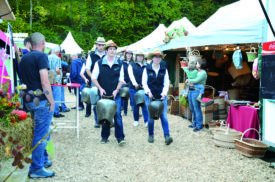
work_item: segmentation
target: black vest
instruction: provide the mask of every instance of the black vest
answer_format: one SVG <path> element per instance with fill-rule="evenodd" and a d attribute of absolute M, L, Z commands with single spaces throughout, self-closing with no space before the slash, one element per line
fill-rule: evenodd
<path fill-rule="evenodd" d="M 92 73 L 95 63 L 99 60 L 104 58 L 105 56 L 104 54 L 102 58 L 101 59 L 99 55 L 95 54 L 95 52 L 91 52 L 93 53 L 90 53 L 91 63 L 91 68 L 90 69 L 91 73 Z"/>
<path fill-rule="evenodd" d="M 122 63 L 124 71 L 124 82 L 125 80 L 126 84 L 129 84 L 130 80 L 128 72 L 128 68 L 129 64 L 125 61 L 122 62 Z"/>
<path fill-rule="evenodd" d="M 101 59 L 99 60 L 98 61 L 99 71 L 98 82 L 100 85 L 105 91 L 107 96 L 112 96 L 113 91 L 116 89 L 119 82 L 120 72 L 121 68 L 121 64 L 116 64 L 114 63 L 111 68 L 106 64 L 102 64 L 103 60 Z"/>
<path fill-rule="evenodd" d="M 130 63 L 132 67 L 133 73 L 134 76 L 137 83 L 137 84 L 142 85 L 142 76 L 144 69 L 146 66 L 144 65 L 140 66 L 140 64 L 132 62 L 133 63 Z M 135 88 L 132 82 L 130 80 L 130 84 L 129 87 L 133 89 Z"/>
<path fill-rule="evenodd" d="M 95 54 L 95 50 L 94 52 L 90 53 L 91 63 L 90 72 L 92 73 L 94 66 L 97 61 L 101 59 L 99 55 Z M 90 87 L 92 82 L 90 77 L 90 75 L 89 77 L 87 73 L 86 70 L 84 74 L 85 76 L 89 81 L 88 84 Z M 101 58 L 103 59 L 105 55 Z"/>
<path fill-rule="evenodd" d="M 164 79 L 166 72 L 166 68 L 161 65 L 157 76 L 156 75 L 156 74 L 152 67 L 152 64 L 150 64 L 146 66 L 147 75 L 148 77 L 147 84 L 154 98 L 159 99 L 161 98 L 161 94 L 164 87 Z"/>

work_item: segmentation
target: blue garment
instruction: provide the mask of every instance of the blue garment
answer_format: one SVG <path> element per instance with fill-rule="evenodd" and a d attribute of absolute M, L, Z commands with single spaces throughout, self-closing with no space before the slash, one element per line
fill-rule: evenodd
<path fill-rule="evenodd" d="M 82 77 L 80 75 L 81 69 L 83 64 L 81 59 L 77 58 L 79 59 L 74 59 L 72 62 L 70 72 L 70 79 L 71 79 L 73 83 L 77 83 L 81 84 L 85 82 L 84 81 Z"/>
<path fill-rule="evenodd" d="M 27 54 L 29 51 L 26 49 L 22 49 L 22 51 L 23 55 Z"/>
<path fill-rule="evenodd" d="M 199 95 L 200 91 L 198 90 L 189 90 L 188 97 L 189 106 L 192 113 L 193 121 L 193 122 L 192 126 L 197 128 L 199 129 L 203 128 L 203 118 L 201 108 L 201 104 L 198 100 L 197 102 L 197 98 Z"/>
<path fill-rule="evenodd" d="M 26 107 L 31 113 L 34 118 L 34 136 L 32 146 L 33 148 L 50 130 L 50 125 L 52 118 L 53 114 L 54 113 L 49 111 L 48 101 L 46 100 L 42 100 L 44 101 L 40 101 L 39 106 L 36 106 L 33 102 L 25 103 Z M 32 153 L 32 158 L 33 162 L 32 162 L 30 167 L 30 171 L 35 171 L 40 169 L 44 167 L 44 162 L 45 164 L 48 160 L 48 155 L 46 149 L 46 140 L 50 140 L 50 134 L 44 141 L 40 143 Z"/>
<path fill-rule="evenodd" d="M 52 90 L 53 98 L 55 102 L 55 104 L 54 115 L 58 115 L 60 114 L 59 111 L 59 107 L 60 103 L 58 103 L 60 102 L 62 97 L 60 96 L 62 96 L 61 91 L 61 87 L 59 86 L 52 86 Z M 57 103 L 56 101 L 57 101 L 59 102 Z"/>
<path fill-rule="evenodd" d="M 51 71 L 52 69 L 55 73 L 55 75 L 57 75 L 56 68 L 59 68 L 61 72 L 62 65 L 61 67 L 61 60 L 57 55 L 53 54 L 52 54 L 48 56 L 49 63 L 49 67 Z"/>
<path fill-rule="evenodd" d="M 148 64 L 146 68 L 148 79 L 147 83 L 150 90 L 155 99 L 160 99 L 162 97 L 161 94 L 164 87 L 164 79 L 166 72 L 166 68 L 160 65 L 160 68 L 157 75 L 156 74 L 152 67 L 152 64 Z"/>
<path fill-rule="evenodd" d="M 242 54 L 240 49 L 236 49 L 238 50 L 234 51 L 233 56 L 232 55 L 233 62 L 237 70 L 238 69 L 242 69 L 243 68 L 242 65 Z"/>
<path fill-rule="evenodd" d="M 161 115 L 160 114 L 160 118 L 163 130 L 164 136 L 164 137 L 169 136 L 170 136 L 169 127 L 167 116 L 167 97 L 165 97 L 165 98 L 162 102 L 164 105 L 164 109 Z M 149 118 L 148 126 L 148 130 L 149 136 L 155 135 L 154 134 L 154 120 Z M 148 108 L 148 106 L 150 102 L 150 98 L 147 96 L 145 96 L 146 107 Z"/>
<path fill-rule="evenodd" d="M 64 61 L 61 60 L 61 66 L 63 66 L 67 67 L 68 65 L 68 63 Z"/>
<path fill-rule="evenodd" d="M 103 60 L 99 60 L 98 63 L 99 69 L 98 82 L 103 89 L 105 90 L 107 96 L 112 96 L 113 91 L 116 89 L 119 82 L 120 72 L 121 68 L 121 64 L 119 64 L 117 60 L 115 60 L 111 68 L 110 67 L 108 64 L 106 59 L 104 58 Z"/>
<path fill-rule="evenodd" d="M 204 94 L 204 85 L 200 84 L 194 84 L 194 87 L 199 89 L 200 93 L 200 94 Z"/>
<path fill-rule="evenodd" d="M 61 101 L 64 102 L 65 102 L 65 98 L 64 87 L 61 87 Z M 63 111 L 67 110 L 67 108 L 65 104 L 66 103 L 61 103 L 61 110 Z"/>
<path fill-rule="evenodd" d="M 118 96 L 116 96 L 115 101 L 117 105 L 117 111 L 114 117 L 115 131 L 115 136 L 118 142 L 121 142 L 119 141 L 124 140 L 125 137 L 123 129 L 123 125 L 121 113 L 121 98 L 118 94 Z M 110 135 L 110 126 L 108 125 L 102 125 L 101 133 L 101 137 L 104 139 L 108 139 L 108 138 Z"/>
<path fill-rule="evenodd" d="M 134 121 L 139 121 L 139 107 L 141 106 L 137 106 L 134 99 L 134 96 L 137 91 L 134 89 L 129 88 L 130 96 L 130 100 L 132 101 L 133 105 L 133 111 Z M 148 110 L 146 106 L 146 105 L 142 107 L 142 111 L 144 120 L 144 123 L 148 122 L 149 116 Z"/>

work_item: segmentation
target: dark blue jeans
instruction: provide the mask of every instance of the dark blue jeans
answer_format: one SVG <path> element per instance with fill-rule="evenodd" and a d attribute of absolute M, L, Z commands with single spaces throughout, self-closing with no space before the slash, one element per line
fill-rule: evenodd
<path fill-rule="evenodd" d="M 34 136 L 32 146 L 33 148 L 50 130 L 50 125 L 52 118 L 53 114 L 54 113 L 49 111 L 49 106 L 47 106 L 48 102 L 47 100 L 43 100 L 42 102 L 41 100 L 39 106 L 36 106 L 33 102 L 27 103 L 25 104 L 27 109 L 29 110 L 34 118 Z M 32 153 L 32 158 L 33 162 L 32 162 L 30 167 L 30 171 L 35 171 L 40 169 L 44 167 L 44 163 L 48 161 L 48 155 L 46 149 L 45 150 L 46 145 L 46 141 L 50 139 L 50 135 L 49 137 L 44 140 L 44 141 L 40 143 Z"/>
<path fill-rule="evenodd" d="M 125 137 L 123 129 L 123 125 L 121 113 L 121 98 L 119 94 L 117 97 L 116 95 L 115 101 L 117 105 L 117 111 L 114 117 L 115 131 L 115 136 L 118 142 L 122 140 L 124 140 Z M 110 126 L 108 125 L 102 125 L 101 133 L 101 137 L 107 140 L 110 135 Z"/>
<path fill-rule="evenodd" d="M 201 104 L 198 100 L 197 102 L 197 98 L 200 93 L 200 91 L 198 90 L 189 90 L 188 97 L 189 106 L 192 113 L 193 121 L 192 126 L 200 129 L 203 128 L 203 118 L 201 108 Z"/>
<path fill-rule="evenodd" d="M 169 127 L 167 116 L 167 97 L 165 97 L 165 98 L 162 102 L 164 105 L 164 109 L 161 115 L 160 114 L 160 118 L 164 134 L 164 137 L 169 136 L 170 136 Z M 150 135 L 154 135 L 154 120 L 149 118 L 148 129 L 149 136 Z M 147 108 L 148 108 L 148 106 L 150 102 L 150 100 L 148 96 L 145 96 L 145 100 Z"/>
<path fill-rule="evenodd" d="M 64 102 L 65 100 L 65 98 L 64 87 L 61 87 L 61 101 Z M 67 108 L 65 104 L 66 103 L 61 103 L 62 111 L 65 111 Z"/>
<path fill-rule="evenodd" d="M 133 105 L 133 111 L 134 121 L 139 121 L 139 107 L 141 106 L 137 106 L 134 99 L 134 96 L 137 91 L 134 89 L 129 88 L 130 96 L 130 101 L 132 101 Z M 146 106 L 146 105 L 142 107 L 142 111 L 144 119 L 144 123 L 148 122 L 149 116 L 148 110 Z"/>

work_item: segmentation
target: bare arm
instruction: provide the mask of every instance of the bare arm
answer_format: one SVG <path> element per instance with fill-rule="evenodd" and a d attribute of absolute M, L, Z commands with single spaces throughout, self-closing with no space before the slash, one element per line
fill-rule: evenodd
<path fill-rule="evenodd" d="M 50 83 L 48 79 L 48 70 L 46 69 L 42 69 L 39 71 L 40 75 L 41 83 L 43 91 L 47 91 L 50 93 L 45 95 L 50 104 L 50 111 L 54 111 L 54 101 L 51 88 Z"/>

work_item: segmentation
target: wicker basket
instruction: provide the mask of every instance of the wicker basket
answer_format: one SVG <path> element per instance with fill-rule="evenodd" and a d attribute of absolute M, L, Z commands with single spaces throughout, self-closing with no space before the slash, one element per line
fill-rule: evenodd
<path fill-rule="evenodd" d="M 253 47 L 251 47 L 250 52 L 246 52 L 248 60 L 248 62 L 254 62 L 255 58 L 257 57 L 257 53 L 255 48 Z"/>
<path fill-rule="evenodd" d="M 242 154 L 248 157 L 257 157 L 259 158 L 264 157 L 265 153 L 269 147 L 269 146 L 261 142 L 259 138 L 259 140 L 246 138 L 244 140 L 243 137 L 247 131 L 251 130 L 255 130 L 259 135 L 259 133 L 256 129 L 252 128 L 248 129 L 242 134 L 240 141 L 239 139 L 235 139 L 236 150 L 240 152 Z"/>
<path fill-rule="evenodd" d="M 169 113 L 174 115 L 178 115 L 179 113 L 179 100 L 175 100 L 177 99 L 172 95 L 168 95 L 168 97 L 172 98 L 171 101 L 170 112 Z"/>
<path fill-rule="evenodd" d="M 216 146 L 227 148 L 235 148 L 235 145 L 234 140 L 236 139 L 240 139 L 242 134 L 242 133 L 233 129 L 230 129 L 229 126 L 225 129 L 219 129 L 213 130 L 214 137 L 213 135 L 213 137 L 215 145 Z"/>

